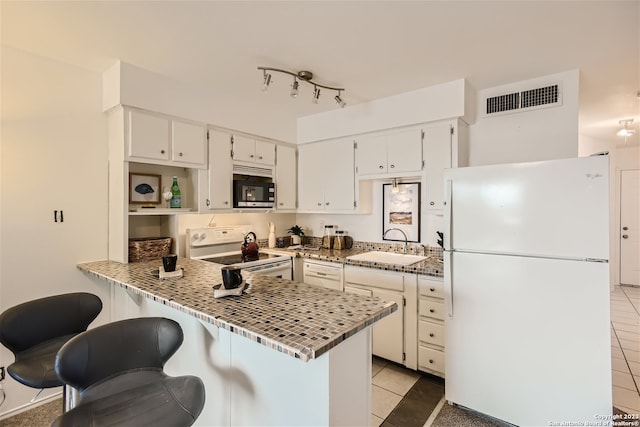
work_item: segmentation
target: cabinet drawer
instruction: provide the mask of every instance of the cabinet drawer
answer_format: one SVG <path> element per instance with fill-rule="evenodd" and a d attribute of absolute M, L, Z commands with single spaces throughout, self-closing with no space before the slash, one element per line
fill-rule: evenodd
<path fill-rule="evenodd" d="M 431 370 L 440 372 L 444 374 L 445 370 L 445 356 L 444 351 L 437 350 L 425 347 L 419 347 L 418 352 L 418 368 L 425 368 Z"/>
<path fill-rule="evenodd" d="M 444 325 L 436 324 L 431 322 L 423 321 L 419 321 L 419 328 L 418 335 L 420 341 L 440 346 L 445 346 L 445 332 Z"/>
<path fill-rule="evenodd" d="M 444 298 L 444 288 L 443 281 L 438 281 L 425 279 L 418 277 L 418 284 L 420 296 L 425 296 L 437 298 Z"/>
<path fill-rule="evenodd" d="M 444 303 L 442 302 L 431 300 L 422 299 L 419 303 L 419 312 L 420 316 L 423 316 L 441 320 L 444 320 Z"/>
<path fill-rule="evenodd" d="M 404 282 L 405 278 L 402 273 L 394 274 L 375 269 L 372 269 L 346 266 L 345 269 L 345 283 L 349 283 L 366 286 L 392 290 L 402 292 L 404 291 Z"/>

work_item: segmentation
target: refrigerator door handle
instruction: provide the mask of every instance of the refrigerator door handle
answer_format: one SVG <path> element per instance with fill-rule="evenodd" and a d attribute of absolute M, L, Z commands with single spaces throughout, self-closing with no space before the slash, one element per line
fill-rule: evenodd
<path fill-rule="evenodd" d="M 453 240 L 452 237 L 452 184 L 452 180 L 446 180 L 445 185 L 445 207 L 446 211 L 445 214 L 445 234 L 443 238 L 443 244 L 444 250 L 452 250 L 451 244 Z"/>
<path fill-rule="evenodd" d="M 444 251 L 444 277 L 445 297 L 445 301 L 447 305 L 447 313 L 449 318 L 452 319 L 453 317 L 453 286 L 452 273 L 453 269 L 452 267 L 453 255 L 451 251 Z"/>

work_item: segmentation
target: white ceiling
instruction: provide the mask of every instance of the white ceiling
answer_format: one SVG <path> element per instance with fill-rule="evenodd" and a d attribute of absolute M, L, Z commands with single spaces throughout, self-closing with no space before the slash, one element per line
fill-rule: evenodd
<path fill-rule="evenodd" d="M 640 111 L 640 1 L 359 1 L 177 1 L 38 2 L 1 0 L 2 44 L 102 73 L 118 59 L 181 81 L 202 85 L 225 97 L 232 96 L 250 105 L 277 110 L 295 118 L 337 108 L 329 93 L 324 93 L 319 104 L 311 104 L 308 86 L 295 101 L 287 96 L 291 78 L 275 74 L 268 94 L 261 93 L 262 75 L 257 66 L 313 71 L 320 83 L 345 87 L 343 98 L 351 105 L 465 77 L 476 90 L 574 69 L 581 71 L 580 110 L 580 132 L 585 137 L 622 143 L 622 138 L 615 136 L 621 119 L 635 118 L 634 129 L 639 130 Z M 637 145 L 639 131 L 627 143 Z"/>

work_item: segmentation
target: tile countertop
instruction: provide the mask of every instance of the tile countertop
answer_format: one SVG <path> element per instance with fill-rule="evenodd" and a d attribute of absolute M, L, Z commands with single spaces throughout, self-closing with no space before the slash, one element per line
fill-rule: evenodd
<path fill-rule="evenodd" d="M 395 264 L 391 264 L 351 260 L 346 259 L 349 256 L 369 252 L 370 250 L 356 248 L 340 250 L 326 249 L 309 250 L 304 248 L 294 250 L 283 248 L 260 248 L 261 251 L 270 252 L 276 252 L 290 255 L 296 257 L 315 259 L 325 261 L 385 270 L 439 277 L 443 277 L 444 264 L 441 259 L 431 256 L 425 260 L 408 266 L 404 266 Z"/>
<path fill-rule="evenodd" d="M 268 276 L 243 272 L 244 279 L 250 285 L 243 295 L 215 298 L 211 287 L 221 283 L 220 269 L 221 265 L 183 258 L 179 258 L 178 262 L 184 269 L 184 278 L 161 280 L 156 277 L 160 261 L 153 261 L 124 264 L 113 261 L 101 261 L 78 264 L 79 269 L 127 290 L 171 307 L 273 349 L 304 361 L 316 358 L 356 333 L 397 310 L 397 304 L 374 297 L 366 297 L 332 290 Z"/>

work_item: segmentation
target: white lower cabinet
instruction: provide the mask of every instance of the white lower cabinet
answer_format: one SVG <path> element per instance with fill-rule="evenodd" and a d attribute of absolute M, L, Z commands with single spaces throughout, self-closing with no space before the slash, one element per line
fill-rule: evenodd
<path fill-rule="evenodd" d="M 417 274 L 412 274 L 345 265 L 344 270 L 344 291 L 362 295 L 378 297 L 386 301 L 395 301 L 398 307 L 397 311 L 379 321 L 373 326 L 372 341 L 373 354 L 391 361 L 402 364 L 411 369 L 417 369 L 417 348 L 415 344 L 417 340 L 416 316 L 417 310 Z"/>
<path fill-rule="evenodd" d="M 445 368 L 445 339 L 443 287 L 443 281 L 436 278 L 427 278 L 423 276 L 418 276 L 418 293 L 419 297 L 418 312 L 418 369 L 444 378 Z"/>

